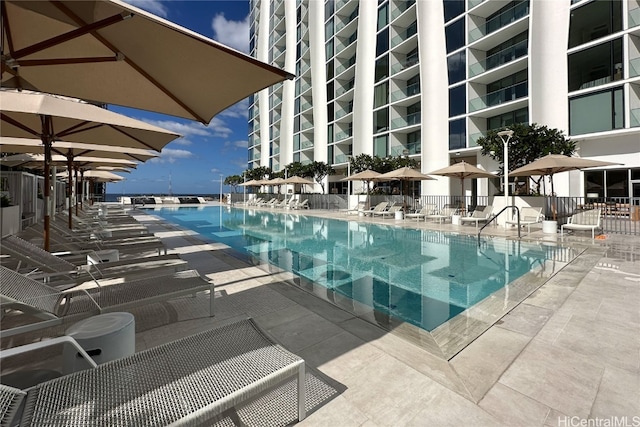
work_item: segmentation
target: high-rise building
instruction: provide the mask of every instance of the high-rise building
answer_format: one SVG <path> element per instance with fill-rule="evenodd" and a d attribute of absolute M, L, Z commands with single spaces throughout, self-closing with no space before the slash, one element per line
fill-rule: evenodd
<path fill-rule="evenodd" d="M 423 173 L 440 168 L 462 159 L 494 172 L 500 166 L 480 152 L 476 141 L 488 131 L 517 123 L 536 123 L 560 129 L 577 143 L 578 156 L 624 164 L 601 170 L 568 173 L 555 176 L 555 189 L 559 195 L 584 195 L 597 192 L 599 197 L 640 197 L 640 0 L 326 0 L 250 0 L 251 55 L 296 74 L 295 79 L 270 87 L 252 97 L 249 112 L 249 167 L 268 166 L 277 171 L 292 162 L 323 161 L 346 173 L 348 158 L 362 153 L 379 156 L 407 155 L 420 161 Z M 446 179 L 422 182 L 422 191 L 427 194 L 456 194 L 460 187 Z M 500 190 L 500 180 L 483 179 L 468 188 L 475 195 L 491 195 Z M 327 178 L 326 191 L 347 192 L 341 174 Z"/>

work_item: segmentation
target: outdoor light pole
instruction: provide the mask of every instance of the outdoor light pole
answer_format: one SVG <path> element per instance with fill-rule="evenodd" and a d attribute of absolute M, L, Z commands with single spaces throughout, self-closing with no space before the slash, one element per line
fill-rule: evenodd
<path fill-rule="evenodd" d="M 220 191 L 219 200 L 221 204 L 222 204 L 223 180 L 223 174 L 220 174 Z"/>
<path fill-rule="evenodd" d="M 508 179 L 509 170 L 508 165 L 508 144 L 513 134 L 513 130 L 505 130 L 497 133 L 501 139 L 503 143 L 503 160 L 504 170 L 503 174 L 504 178 L 504 195 L 505 207 L 509 206 L 509 202 Z"/>
<path fill-rule="evenodd" d="M 351 157 L 353 156 L 348 155 L 347 157 L 347 161 L 348 177 L 350 177 L 351 173 Z M 349 206 L 349 200 L 351 193 L 351 180 L 348 180 L 347 183 L 348 183 L 347 202 L 347 206 Z"/>

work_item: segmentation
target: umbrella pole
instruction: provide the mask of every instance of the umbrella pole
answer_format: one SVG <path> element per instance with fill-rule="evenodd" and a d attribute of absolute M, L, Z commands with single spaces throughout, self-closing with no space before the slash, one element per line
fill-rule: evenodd
<path fill-rule="evenodd" d="M 85 191 L 84 171 L 85 170 L 81 170 L 81 176 L 80 180 L 81 184 L 80 189 L 80 198 L 81 210 L 82 208 L 82 202 L 84 201 Z"/>
<path fill-rule="evenodd" d="M 68 228 L 71 229 L 73 228 L 72 218 L 73 210 L 72 200 L 73 182 L 73 173 L 72 175 L 73 167 L 73 158 L 71 155 L 67 155 L 67 168 L 68 174 L 67 172 L 68 180 L 67 192 L 68 200 Z"/>
<path fill-rule="evenodd" d="M 41 139 L 44 147 L 44 207 L 44 233 L 43 231 L 44 248 L 47 252 L 50 250 L 50 184 L 50 173 L 52 157 L 51 152 L 51 144 L 53 134 L 51 116 L 40 116 L 42 129 Z"/>
<path fill-rule="evenodd" d="M 74 180 L 74 186 L 75 184 L 74 191 L 75 195 L 76 193 L 75 202 L 75 213 L 77 217 L 79 214 L 79 206 L 77 194 L 78 194 L 78 169 L 76 166 L 74 169 L 74 175 L 75 173 Z"/>
<path fill-rule="evenodd" d="M 551 193 L 552 200 L 552 204 L 553 220 L 556 221 L 557 219 L 556 199 L 554 188 L 553 178 L 553 174 L 550 175 L 552 195 Z"/>

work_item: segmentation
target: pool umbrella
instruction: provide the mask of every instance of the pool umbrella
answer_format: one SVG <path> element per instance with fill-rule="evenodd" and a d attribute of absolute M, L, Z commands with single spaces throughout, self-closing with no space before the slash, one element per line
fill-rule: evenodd
<path fill-rule="evenodd" d="M 286 178 L 284 181 L 285 184 L 290 184 L 297 185 L 295 184 L 305 185 L 309 185 L 313 186 L 315 183 L 314 181 L 298 176 L 293 176 Z"/>
<path fill-rule="evenodd" d="M 76 167 L 89 169 L 99 166 L 125 166 L 131 168 L 136 168 L 137 163 L 133 161 L 124 159 L 112 159 L 100 157 L 91 157 L 79 156 L 72 159 L 72 168 Z M 22 154 L 17 154 L 0 158 L 0 164 L 10 167 L 23 167 L 33 169 L 44 169 L 44 154 L 34 154 L 24 153 Z M 61 155 L 53 155 L 49 164 L 63 167 L 68 166 L 68 157 Z"/>
<path fill-rule="evenodd" d="M 457 178 L 459 178 L 461 182 L 461 186 L 463 202 L 462 208 L 465 209 L 464 184 L 464 179 L 491 178 L 495 178 L 495 175 L 470 164 L 463 161 L 455 163 L 447 167 L 428 173 L 428 175 L 436 175 Z"/>
<path fill-rule="evenodd" d="M 405 182 L 413 181 L 432 180 L 436 179 L 422 173 L 421 172 L 409 167 L 403 167 L 392 171 L 378 176 L 377 180 L 399 180 Z M 404 191 L 402 195 L 404 200 Z"/>
<path fill-rule="evenodd" d="M 572 157 L 559 154 L 550 154 L 508 173 L 511 176 L 530 176 L 534 175 L 545 176 L 549 176 L 551 181 L 552 197 L 555 197 L 553 178 L 554 174 L 567 171 L 577 170 L 594 167 L 602 167 L 606 166 L 619 165 L 619 163 L 615 163 L 588 159 L 576 157 Z M 554 198 L 554 205 L 552 205 L 553 216 L 553 220 L 557 220 L 557 215 Z"/>
<path fill-rule="evenodd" d="M 33 90 L 140 109 L 181 117 L 208 123 L 215 115 L 252 94 L 293 76 L 286 72 L 161 18 L 118 0 L 42 0 L 38 1 L 2 0 L 2 73 L 1 86 L 6 87 Z"/>
<path fill-rule="evenodd" d="M 2 90 L 0 94 L 0 137 L 30 138 L 37 137 L 43 142 L 44 160 L 44 248 L 48 251 L 50 242 L 49 233 L 49 211 L 51 150 L 56 141 L 78 142 L 146 149 L 160 150 L 179 135 L 141 121 L 130 118 L 78 100 L 25 91 L 21 92 Z"/>
<path fill-rule="evenodd" d="M 285 183 L 283 178 L 277 177 L 272 179 L 264 181 L 264 183 L 265 185 L 276 186 L 278 187 L 278 194 L 280 194 L 280 187 Z"/>
<path fill-rule="evenodd" d="M 341 179 L 341 181 L 353 181 L 360 180 L 366 183 L 367 191 L 367 196 L 369 193 L 369 187 L 368 183 L 378 181 L 378 179 L 381 174 L 378 172 L 371 170 L 364 170 Z"/>
<path fill-rule="evenodd" d="M 90 179 L 100 182 L 115 182 L 120 181 L 124 179 L 123 177 L 111 172 L 103 170 L 89 170 L 84 173 L 84 177 Z M 68 177 L 68 172 L 64 171 L 61 175 L 64 177 Z"/>

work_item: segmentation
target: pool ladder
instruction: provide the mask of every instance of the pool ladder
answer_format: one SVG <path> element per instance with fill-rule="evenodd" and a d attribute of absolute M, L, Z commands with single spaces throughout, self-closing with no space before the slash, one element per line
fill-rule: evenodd
<path fill-rule="evenodd" d="M 480 229 L 478 233 L 477 240 L 478 238 L 478 246 L 480 246 L 480 238 L 482 230 L 486 227 L 492 222 L 496 220 L 498 216 L 508 209 L 515 209 L 517 214 L 518 232 L 518 239 L 521 239 L 520 216 L 519 208 L 518 207 L 514 205 L 509 205 L 511 206 L 506 206 L 500 211 L 486 222 Z"/>

